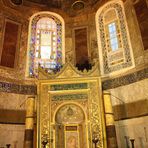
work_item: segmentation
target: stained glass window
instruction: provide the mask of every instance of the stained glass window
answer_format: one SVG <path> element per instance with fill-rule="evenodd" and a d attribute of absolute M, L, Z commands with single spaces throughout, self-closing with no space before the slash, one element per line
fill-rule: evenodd
<path fill-rule="evenodd" d="M 47 70 L 48 73 L 53 72 L 60 68 L 61 67 L 63 62 L 62 59 L 62 22 L 57 18 L 51 15 L 47 14 L 41 14 L 43 15 L 38 15 L 33 18 L 31 22 L 31 41 L 29 47 L 30 47 L 29 56 L 29 76 L 32 77 L 37 76 L 38 74 L 38 69 L 39 65 L 43 68 Z"/>
<path fill-rule="evenodd" d="M 118 71 L 122 71 L 134 67 L 134 63 L 132 49 L 131 50 L 130 40 L 128 32 L 128 27 L 127 27 L 125 15 L 124 10 L 124 5 L 122 1 L 110 1 L 100 8 L 98 10 L 96 14 L 97 36 L 98 35 L 99 54 L 101 66 L 101 74 L 103 75 L 114 74 Z"/>
<path fill-rule="evenodd" d="M 35 58 L 36 65 L 40 64 L 42 68 L 43 67 L 45 68 L 54 69 L 56 66 L 56 59 L 57 39 L 57 34 L 56 25 L 55 21 L 49 18 L 45 17 L 43 18 L 42 18 L 37 22 L 36 37 L 35 52 L 36 57 Z"/>
<path fill-rule="evenodd" d="M 108 53 L 110 53 L 118 50 L 121 49 L 122 44 L 121 43 L 121 31 L 119 25 L 119 21 L 116 11 L 113 9 L 111 9 L 105 13 L 104 17 L 105 33 L 106 46 Z"/>
<path fill-rule="evenodd" d="M 119 46 L 118 44 L 118 40 L 116 26 L 115 22 L 112 23 L 111 22 L 108 26 L 109 37 L 110 43 L 110 44 L 112 51 L 114 51 L 118 50 Z"/>

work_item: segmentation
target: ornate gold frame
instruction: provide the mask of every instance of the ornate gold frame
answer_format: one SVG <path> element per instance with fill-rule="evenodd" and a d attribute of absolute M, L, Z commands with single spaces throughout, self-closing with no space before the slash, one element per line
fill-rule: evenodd
<path fill-rule="evenodd" d="M 78 105 L 82 108 L 86 117 L 85 121 L 87 134 L 86 136 L 87 140 L 87 148 L 93 148 L 92 138 L 99 138 L 98 147 L 101 148 L 106 148 L 106 136 L 104 116 L 103 103 L 102 96 L 101 83 L 100 79 L 98 75 L 98 69 L 97 71 L 98 66 L 94 67 L 91 72 L 86 73 L 80 73 L 69 63 L 64 66 L 64 67 L 57 75 L 52 76 L 46 73 L 41 68 L 40 73 L 40 79 L 38 82 L 38 89 L 37 112 L 38 116 L 37 121 L 37 147 L 40 148 L 43 140 L 48 140 L 47 148 L 55 148 L 55 134 L 54 130 L 55 126 L 55 117 L 56 113 L 60 107 L 64 105 L 69 103 Z M 83 88 L 82 84 L 86 84 Z M 72 95 L 72 99 L 70 98 Z"/>

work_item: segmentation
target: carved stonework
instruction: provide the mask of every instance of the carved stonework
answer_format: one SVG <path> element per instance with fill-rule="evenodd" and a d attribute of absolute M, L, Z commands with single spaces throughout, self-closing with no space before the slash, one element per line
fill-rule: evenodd
<path fill-rule="evenodd" d="M 91 125 L 92 135 L 92 139 L 94 138 L 98 138 L 99 140 L 98 145 L 96 145 L 100 148 L 103 148 L 103 141 L 102 143 L 103 135 L 102 127 L 101 123 L 102 124 L 100 112 L 101 112 L 99 104 L 100 104 L 99 99 L 98 89 L 97 85 L 99 85 L 95 82 L 91 82 L 93 83 L 90 83 L 90 88 L 91 92 L 90 90 L 91 98 L 91 106 L 90 104 L 91 112 L 90 114 L 91 118 Z"/>
<path fill-rule="evenodd" d="M 52 73 L 49 73 L 40 67 L 39 68 L 39 79 L 48 79 L 63 78 L 72 78 L 87 77 L 98 77 L 100 74 L 98 62 L 96 62 L 94 66 L 93 66 L 91 70 L 87 71 L 88 70 L 84 70 L 83 72 L 76 69 L 77 68 L 72 65 L 74 64 L 72 64 L 68 62 L 68 63 L 65 64 L 60 70 L 60 71 L 55 74 L 56 73 L 50 74 Z"/>
<path fill-rule="evenodd" d="M 95 135 L 99 140 L 97 147 L 102 148 L 106 148 L 106 141 L 102 139 L 105 135 L 105 128 L 104 115 L 102 106 L 103 106 L 101 98 L 101 85 L 99 77 L 92 77 L 93 75 L 95 76 L 96 69 L 83 77 L 81 73 L 76 70 L 72 65 L 69 64 L 65 66 L 67 67 L 63 67 L 62 71 L 55 76 L 57 77 L 50 79 L 39 80 L 38 90 L 39 94 L 39 100 L 38 111 L 39 115 L 38 119 L 38 128 L 39 126 L 38 134 L 38 138 L 39 143 L 38 147 L 41 147 L 42 142 L 46 140 L 46 143 L 48 140 L 47 148 L 55 148 L 64 147 L 64 145 L 68 145 L 66 137 L 71 135 L 75 137 L 79 142 L 77 143 L 78 147 L 93 148 L 93 143 L 92 141 Z M 79 137 L 78 135 L 79 132 Z"/>
<path fill-rule="evenodd" d="M 42 120 L 40 120 L 40 124 L 41 136 L 41 143 L 44 141 L 48 140 L 50 135 L 49 130 L 49 125 L 50 127 L 49 122 L 50 124 L 49 113 L 50 108 L 49 104 L 48 91 L 48 87 L 47 85 L 43 85 L 42 88 L 41 93 L 42 91 L 41 95 L 42 99 L 42 105 L 40 107 L 40 115 L 42 118 Z M 49 144 L 46 145 L 49 146 Z"/>

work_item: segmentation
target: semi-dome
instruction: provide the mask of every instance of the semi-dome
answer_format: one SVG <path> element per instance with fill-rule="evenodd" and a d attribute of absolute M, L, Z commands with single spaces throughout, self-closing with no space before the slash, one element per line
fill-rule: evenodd
<path fill-rule="evenodd" d="M 96 4 L 101 2 L 103 0 L 67 0 L 69 1 L 65 0 L 11 0 L 12 3 L 16 5 L 24 5 L 28 4 L 32 6 L 35 5 L 33 6 L 38 6 L 45 7 L 51 9 L 49 8 L 59 9 L 64 11 L 70 15 L 77 14 L 78 11 L 82 11 L 87 8 L 93 8 Z"/>

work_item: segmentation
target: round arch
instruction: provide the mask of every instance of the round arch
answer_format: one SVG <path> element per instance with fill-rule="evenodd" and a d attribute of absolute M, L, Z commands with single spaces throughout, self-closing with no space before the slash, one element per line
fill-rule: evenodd
<path fill-rule="evenodd" d="M 42 17 L 47 17 L 52 19 L 56 22 L 57 26 L 57 28 L 56 28 L 58 32 L 57 33 L 58 37 L 57 38 L 57 43 L 56 51 L 57 49 L 58 62 L 62 64 L 66 63 L 65 62 L 65 24 L 64 19 L 58 14 L 53 12 L 45 11 L 41 11 L 43 12 L 38 12 L 34 14 L 30 17 L 29 24 L 28 38 L 27 55 L 27 60 L 26 73 L 26 77 L 34 77 L 35 61 L 34 63 L 35 53 L 36 35 L 35 31 L 36 29 L 36 25 L 39 19 L 44 18 Z M 61 52 L 61 56 L 60 58 L 60 54 Z"/>
<path fill-rule="evenodd" d="M 116 75 L 123 72 L 128 70 L 134 67 L 135 66 L 134 61 L 133 53 L 129 34 L 128 27 L 124 10 L 124 5 L 123 1 L 119 0 L 113 0 L 108 2 L 98 9 L 95 17 L 97 34 L 98 48 L 99 57 L 100 61 L 100 65 L 101 75 Z M 109 25 L 112 23 L 114 23 L 115 30 L 118 30 L 114 33 L 116 33 L 116 40 L 117 38 L 116 45 L 117 45 L 116 50 L 113 49 L 111 41 L 111 35 L 109 31 Z M 105 24 L 104 17 L 110 10 L 113 10 L 116 14 L 116 18 L 114 17 L 110 17 L 110 15 L 108 15 L 110 22 Z"/>

